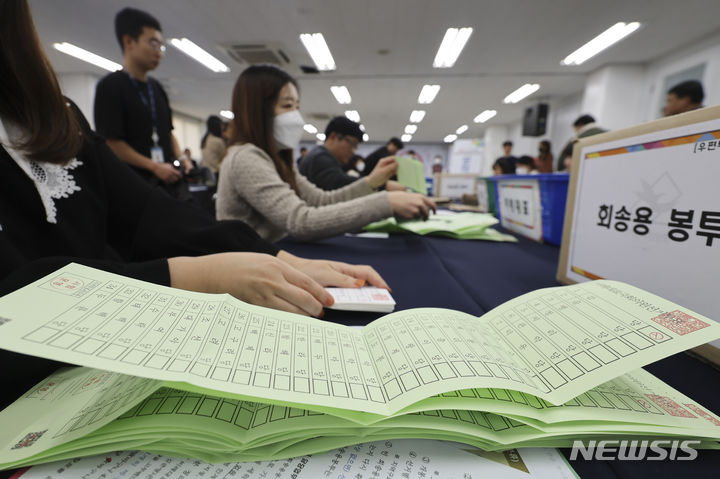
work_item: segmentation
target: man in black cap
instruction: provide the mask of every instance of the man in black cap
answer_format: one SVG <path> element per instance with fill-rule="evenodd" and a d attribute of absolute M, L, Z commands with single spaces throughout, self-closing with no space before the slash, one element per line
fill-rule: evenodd
<path fill-rule="evenodd" d="M 300 161 L 299 172 L 317 186 L 325 190 L 332 190 L 340 188 L 359 179 L 347 174 L 343 169 L 343 165 L 347 164 L 352 158 L 357 147 L 362 140 L 363 134 L 358 123 L 342 116 L 332 118 L 325 130 L 325 140 L 323 145 L 318 146 L 311 151 Z M 366 178 L 372 188 L 377 188 L 384 185 L 397 168 L 394 159 L 379 163 L 378 172 Z"/>

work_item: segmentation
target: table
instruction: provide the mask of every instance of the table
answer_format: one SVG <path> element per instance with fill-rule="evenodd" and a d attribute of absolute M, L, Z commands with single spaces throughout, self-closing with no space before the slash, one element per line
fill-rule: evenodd
<path fill-rule="evenodd" d="M 341 236 L 311 243 L 283 239 L 279 246 L 296 255 L 309 258 L 329 259 L 373 266 L 385 279 L 393 290 L 397 310 L 421 307 L 438 307 L 460 310 L 471 314 L 480 315 L 510 299 L 535 289 L 557 285 L 555 278 L 559 254 L 559 247 L 536 243 L 521 237 L 518 244 L 468 241 L 407 235 L 394 235 L 386 239 Z M 578 459 L 570 463 L 582 478 L 627 478 L 650 477 L 654 479 L 675 478 L 684 475 L 690 477 L 717 477 L 720 466 L 720 451 L 700 450 L 697 459 L 691 462 L 659 461 L 601 461 Z M 720 410 L 720 370 L 683 352 L 644 367 L 651 373 L 716 413 Z M 364 325 L 383 314 L 329 311 L 324 319 L 349 324 Z M 568 459 L 571 451 L 565 448 L 562 452 Z"/>

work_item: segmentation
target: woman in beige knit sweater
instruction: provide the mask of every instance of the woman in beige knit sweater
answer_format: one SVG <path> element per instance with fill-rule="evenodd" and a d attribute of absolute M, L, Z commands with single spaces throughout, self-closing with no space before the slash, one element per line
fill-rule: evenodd
<path fill-rule="evenodd" d="M 376 192 L 396 171 L 397 165 L 392 158 L 385 159 L 373 170 L 373 174 L 336 190 L 326 191 L 319 189 L 298 173 L 294 166 L 292 150 L 298 146 L 304 122 L 298 111 L 299 97 L 296 81 L 285 71 L 271 65 L 255 65 L 246 69 L 240 76 L 234 88 L 232 103 L 234 115 L 231 143 L 221 168 L 217 202 L 217 219 L 242 219 L 268 241 L 276 241 L 289 234 L 299 239 L 314 239 L 356 230 L 371 222 L 395 215 L 405 218 L 427 218 L 430 209 L 435 210 L 435 204 L 422 195 L 402 191 Z"/>

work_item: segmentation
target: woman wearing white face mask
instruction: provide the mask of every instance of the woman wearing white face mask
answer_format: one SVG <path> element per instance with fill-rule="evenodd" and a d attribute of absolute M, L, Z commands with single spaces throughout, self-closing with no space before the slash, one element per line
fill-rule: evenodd
<path fill-rule="evenodd" d="M 222 165 L 218 186 L 217 219 L 240 219 L 251 225 L 263 238 L 274 242 L 289 234 L 301 239 L 314 239 L 356 230 L 367 224 L 396 214 L 405 218 L 426 217 L 436 205 L 422 195 L 404 192 L 375 192 L 368 181 L 357 181 L 337 190 L 327 191 L 319 189 L 298 173 L 294 166 L 293 151 L 299 144 L 304 122 L 298 110 L 299 96 L 295 80 L 283 70 L 271 65 L 255 65 L 246 69 L 240 76 L 234 88 L 232 103 L 234 115 L 231 144 Z"/>

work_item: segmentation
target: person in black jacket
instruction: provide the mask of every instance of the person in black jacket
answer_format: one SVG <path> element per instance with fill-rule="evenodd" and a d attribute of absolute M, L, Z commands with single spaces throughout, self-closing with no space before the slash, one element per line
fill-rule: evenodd
<path fill-rule="evenodd" d="M 351 160 L 357 147 L 362 140 L 363 133 L 358 123 L 343 116 L 333 117 L 326 127 L 325 132 L 326 138 L 323 145 L 317 146 L 300 161 L 298 171 L 317 187 L 327 191 L 336 190 L 357 181 L 360 177 L 347 174 L 344 168 Z M 393 156 L 384 159 L 372 174 L 368 175 L 363 181 L 367 181 L 370 187 L 374 189 L 405 190 L 396 181 L 387 181 L 397 171 L 397 164 Z"/>
<path fill-rule="evenodd" d="M 27 0 L 1 0 L 0 5 L 0 175 L 0 297 L 73 262 L 143 280 L 193 291 L 231 294 L 247 302 L 308 315 L 321 315 L 323 306 L 332 304 L 332 298 L 322 286 L 354 287 L 365 281 L 380 287 L 388 286 L 372 268 L 327 261 L 304 260 L 263 241 L 252 229 L 240 221 L 215 221 L 192 205 L 171 198 L 161 190 L 150 186 L 114 155 L 102 138 L 94 134 L 79 110 L 62 96 L 55 74 L 42 49 L 33 24 Z M 0 350 L 2 364 L 22 363 L 24 368 L 3 368 L 3 386 L 11 389 L 15 381 L 29 387 L 55 369 L 58 364 Z"/>
<path fill-rule="evenodd" d="M 366 176 L 370 174 L 381 159 L 386 157 L 395 155 L 396 153 L 404 148 L 404 143 L 398 138 L 394 137 L 389 139 L 386 145 L 374 151 L 367 156 L 364 161 L 364 168 L 361 173 L 362 176 Z"/>

